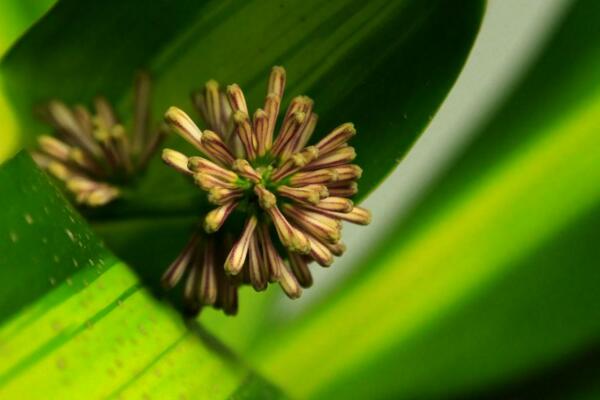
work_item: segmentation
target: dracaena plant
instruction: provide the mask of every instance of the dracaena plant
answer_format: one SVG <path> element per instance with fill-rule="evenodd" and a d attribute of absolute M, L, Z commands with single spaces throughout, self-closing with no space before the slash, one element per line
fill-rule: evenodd
<path fill-rule="evenodd" d="M 593 38 L 600 37 L 597 1 L 573 1 L 510 95 L 405 219 L 383 218 L 387 233 L 360 257 L 350 277 L 335 263 L 326 272 L 337 284 L 324 290 L 312 264 L 331 265 L 335 255 L 345 259 L 340 221 L 368 224 L 371 215 L 360 204 L 402 160 L 444 99 L 467 59 L 485 10 L 481 2 L 355 1 L 225 2 L 108 1 L 91 4 L 65 0 L 54 4 L 42 18 L 39 4 L 28 14 L 8 0 L 0 9 L 15 18 L 5 37 L 27 30 L 4 55 L 0 64 L 3 155 L 25 148 L 0 167 L 0 398 L 373 398 L 506 397 L 594 395 L 595 347 L 599 338 L 597 250 L 600 169 L 598 105 L 600 54 Z M 293 299 L 306 287 L 321 298 L 299 315 L 285 315 L 275 282 Z M 393 193 L 411 192 L 411 187 L 393 187 Z M 367 226 L 356 235 L 373 235 Z M 144 71 L 129 89 L 136 71 Z"/>

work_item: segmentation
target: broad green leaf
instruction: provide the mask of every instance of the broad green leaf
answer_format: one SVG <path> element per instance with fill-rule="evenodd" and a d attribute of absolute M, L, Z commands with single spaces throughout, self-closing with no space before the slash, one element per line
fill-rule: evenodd
<path fill-rule="evenodd" d="M 55 3 L 55 0 L 5 0 L 0 3 L 0 14 L 2 17 L 2 24 L 0 24 L 0 56 L 4 54 L 15 41 L 36 21 Z M 13 132 L 17 130 L 14 119 L 8 102 L 3 91 L 0 90 L 0 121 L 2 124 L 4 132 Z M 0 161 L 5 160 L 8 156 L 16 151 L 18 145 L 18 141 L 14 134 L 4 134 L 0 136 Z M 0 82 L 2 78 L 0 75 Z"/>
<path fill-rule="evenodd" d="M 61 2 L 19 42 L 2 63 L 6 86 L 19 114 L 24 139 L 41 133 L 41 126 L 31 123 L 33 105 L 52 97 L 58 97 L 70 102 L 84 102 L 101 92 L 117 100 L 127 93 L 134 71 L 141 68 L 149 68 L 157 78 L 156 115 L 158 119 L 170 104 L 190 109 L 188 94 L 211 77 L 226 83 L 239 82 L 254 108 L 262 104 L 269 68 L 276 63 L 288 69 L 288 97 L 304 92 L 315 99 L 316 109 L 321 116 L 317 136 L 323 135 L 343 121 L 354 121 L 360 132 L 353 144 L 359 153 L 358 162 L 364 167 L 363 194 L 367 193 L 393 168 L 428 122 L 458 74 L 478 28 L 481 15 L 481 1 L 456 8 L 440 0 L 428 2 L 408 1 L 389 2 L 382 0 L 367 2 L 340 0 L 323 3 L 315 0 L 291 1 L 278 5 L 257 1 L 244 2 L 243 6 L 234 1 L 216 2 L 134 2 L 107 1 L 92 5 L 70 0 Z M 48 39 L 57 38 L 49 47 Z"/>
<path fill-rule="evenodd" d="M 0 55 L 3 55 L 18 38 L 55 3 L 55 0 L 5 0 L 0 3 L 0 15 L 2 15 L 2 24 L 0 24 Z"/>
<path fill-rule="evenodd" d="M 57 96 L 68 102 L 87 102 L 100 92 L 119 102 L 121 115 L 128 115 L 130 99 L 129 89 L 134 70 L 147 68 L 156 79 L 154 102 L 155 119 L 159 120 L 168 106 L 177 105 L 190 112 L 189 92 L 212 77 L 223 83 L 239 82 L 252 108 L 258 107 L 264 99 L 268 72 L 273 64 L 284 65 L 289 73 L 285 102 L 301 92 L 313 97 L 320 120 L 316 136 L 322 136 L 342 122 L 353 121 L 360 132 L 352 142 L 359 155 L 357 161 L 364 169 L 359 198 L 368 193 L 392 170 L 424 128 L 458 75 L 479 27 L 483 2 L 470 2 L 460 7 L 440 0 L 426 2 L 411 0 L 398 1 L 296 0 L 275 4 L 261 1 L 181 2 L 103 1 L 91 5 L 72 0 L 60 2 L 5 58 L 0 68 L 6 77 L 4 82 L 20 122 L 20 137 L 25 145 L 46 129 L 32 120 L 31 110 L 37 103 Z M 176 255 L 205 206 L 200 191 L 155 160 L 147 174 L 128 199 L 91 216 L 102 235 L 126 262 L 138 268 L 152 286 L 157 284 L 159 274 Z M 183 148 L 174 138 L 168 145 Z M 148 242 L 157 244 L 150 252 Z"/>
<path fill-rule="evenodd" d="M 1 279 L 0 326 L 0 398 L 42 398 L 46 399 L 79 398 L 237 398 L 282 398 L 281 392 L 242 365 L 236 357 L 200 326 L 192 322 L 186 323 L 170 309 L 159 303 L 143 288 L 133 272 L 109 253 L 49 180 L 34 164 L 27 154 L 22 153 L 0 168 L 1 213 L 0 228 L 0 275 Z"/>
<path fill-rule="evenodd" d="M 297 397 L 328 398 L 435 398 L 471 394 L 552 369 L 554 364 L 569 361 L 569 354 L 580 354 L 595 348 L 600 338 L 600 252 L 596 243 L 600 233 L 600 49 L 596 39 L 600 37 L 600 3 L 592 0 L 575 3 L 544 52 L 496 115 L 482 128 L 475 141 L 407 220 L 390 227 L 393 233 L 364 260 L 364 267 L 331 297 L 300 320 L 264 336 L 262 346 L 253 346 L 254 358 L 268 374 Z"/>

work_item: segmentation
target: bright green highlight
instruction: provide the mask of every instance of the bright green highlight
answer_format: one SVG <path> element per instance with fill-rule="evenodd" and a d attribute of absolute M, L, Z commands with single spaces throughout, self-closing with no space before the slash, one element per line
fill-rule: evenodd
<path fill-rule="evenodd" d="M 3 91 L 3 78 L 0 74 L 0 122 L 2 125 L 2 135 L 0 135 L 0 162 L 6 159 L 16 151 L 19 142 L 17 134 L 18 131 L 16 123 L 16 119 L 14 115 L 10 104 Z"/>
<path fill-rule="evenodd" d="M 139 398 L 160 393 L 189 398 L 229 398 L 232 393 L 250 396 L 254 393 L 265 393 L 272 398 L 282 397 L 279 391 L 243 366 L 221 344 L 198 328 L 191 331 L 177 312 L 158 302 L 142 287 L 137 276 L 123 263 L 116 261 L 43 172 L 38 169 L 26 153 L 21 153 L 0 167 L 0 247 L 0 275 L 3 295 L 0 302 L 0 398 L 39 398 L 43 399 L 129 397 Z"/>
<path fill-rule="evenodd" d="M 127 398 L 138 398 L 159 393 L 177 394 L 189 398 L 225 398 L 236 389 L 247 373 L 242 369 L 234 367 L 207 347 L 190 332 L 175 313 L 156 303 L 139 285 L 135 276 L 124 264 L 119 263 L 114 265 L 77 294 L 67 298 L 40 316 L 36 309 L 54 301 L 53 297 L 62 297 L 62 291 L 73 291 L 73 284 L 68 280 L 21 312 L 19 316 L 0 327 L 0 349 L 4 360 L 0 368 L 0 397 L 5 398 L 59 398 L 67 393 L 74 398 L 104 398 L 109 395 L 121 394 Z M 35 321 L 21 328 L 16 335 L 14 328 L 24 319 L 29 319 L 30 313 L 36 316 Z"/>
<path fill-rule="evenodd" d="M 382 268 L 367 276 L 349 292 L 304 324 L 293 328 L 279 345 L 265 355 L 265 348 L 259 349 L 257 359 L 273 378 L 286 387 L 295 389 L 294 395 L 302 397 L 317 393 L 328 383 L 335 381 L 341 371 L 349 371 L 385 352 L 389 347 L 407 340 L 500 274 L 506 273 L 506 268 L 542 244 L 573 220 L 587 211 L 600 200 L 600 123 L 600 102 L 588 102 L 558 123 L 553 125 L 480 178 L 437 215 L 379 262 Z M 327 354 L 328 361 L 315 368 L 321 354 Z M 556 197 L 556 187 L 570 188 Z M 345 351 L 330 352 L 331 347 Z M 295 385 L 300 379 L 304 384 Z"/>

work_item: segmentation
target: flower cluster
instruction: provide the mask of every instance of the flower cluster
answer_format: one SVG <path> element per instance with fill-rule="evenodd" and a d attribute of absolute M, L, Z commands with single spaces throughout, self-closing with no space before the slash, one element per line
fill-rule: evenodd
<path fill-rule="evenodd" d="M 135 84 L 133 134 L 130 135 L 118 119 L 112 106 L 107 100 L 101 97 L 95 99 L 93 113 L 80 104 L 71 108 L 57 100 L 51 101 L 42 111 L 42 116 L 55 130 L 55 135 L 42 135 L 38 137 L 38 149 L 31 153 L 37 164 L 65 183 L 67 189 L 73 193 L 78 203 L 93 207 L 104 205 L 121 195 L 120 185 L 129 181 L 144 168 L 161 143 L 167 131 L 164 127 L 153 130 L 149 128 L 150 78 L 142 72 L 137 78 Z"/>
<path fill-rule="evenodd" d="M 233 315 L 237 309 L 237 289 L 240 284 L 249 284 L 258 291 L 264 290 L 270 282 L 277 282 L 291 299 L 299 297 L 303 288 L 311 286 L 312 278 L 308 265 L 313 261 L 327 267 L 346 250 L 341 241 L 341 220 L 363 225 L 370 223 L 370 212 L 354 205 L 350 198 L 357 193 L 357 181 L 363 171 L 352 163 L 356 155 L 354 148 L 346 144 L 357 132 L 351 123 L 342 124 L 315 144 L 308 145 L 317 123 L 317 116 L 313 111 L 313 101 L 304 95 L 293 98 L 285 112 L 277 136 L 275 130 L 286 80 L 285 71 L 280 67 L 274 67 L 270 76 L 264 108 L 255 110 L 251 118 L 242 89 L 235 84 L 222 91 L 216 81 L 209 81 L 204 88 L 193 96 L 194 103 L 209 129 L 201 131 L 188 115 L 178 108 L 171 107 L 164 116 L 169 125 L 200 152 L 200 156 L 189 157 L 171 149 L 164 149 L 163 159 L 168 165 L 192 179 L 208 195 L 208 201 L 217 206 L 204 217 L 203 226 L 207 239 L 203 240 L 198 231 L 163 276 L 164 285 L 172 287 L 188 272 L 184 293 L 187 301 L 195 310 L 208 304 Z M 227 229 L 222 228 L 236 213 L 244 218 L 237 227 L 234 220 Z"/>

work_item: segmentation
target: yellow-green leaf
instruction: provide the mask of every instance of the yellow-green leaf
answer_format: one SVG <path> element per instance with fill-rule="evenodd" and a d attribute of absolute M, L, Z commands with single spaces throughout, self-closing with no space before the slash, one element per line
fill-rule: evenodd
<path fill-rule="evenodd" d="M 0 290 L 2 294 L 0 305 L 0 399 L 124 398 L 282 398 L 281 392 L 248 369 L 226 348 L 194 322 L 186 322 L 175 312 L 152 297 L 129 268 L 110 254 L 45 175 L 39 171 L 27 154 L 23 153 L 0 168 L 0 184 L 2 213 L 0 217 Z"/>

